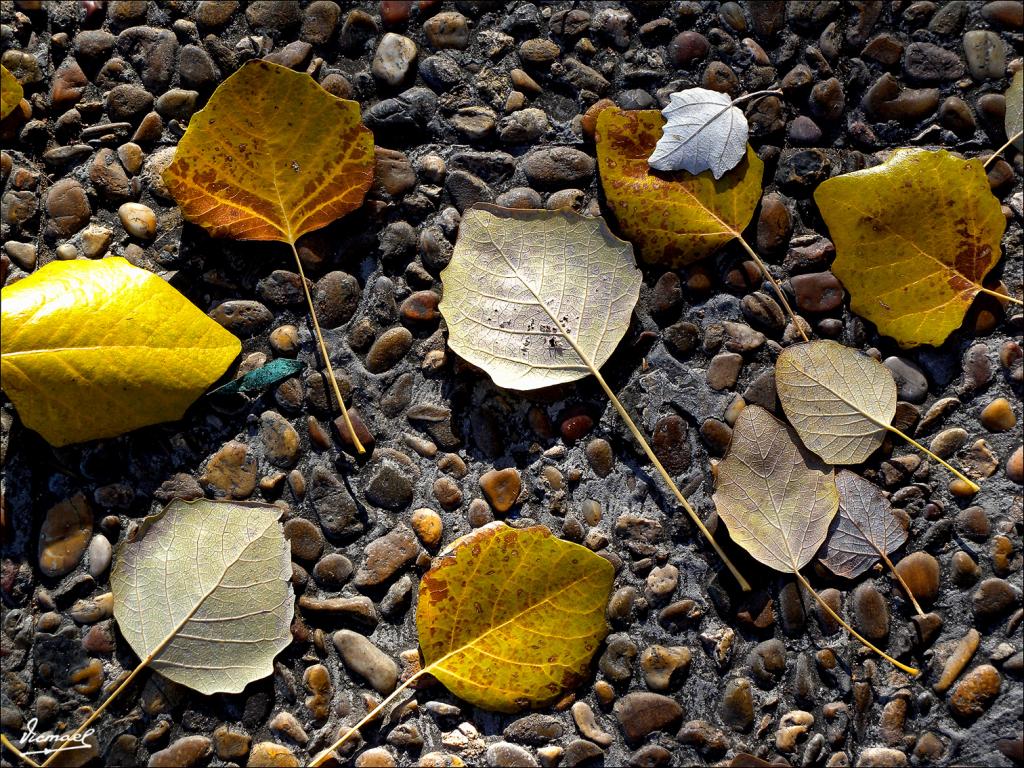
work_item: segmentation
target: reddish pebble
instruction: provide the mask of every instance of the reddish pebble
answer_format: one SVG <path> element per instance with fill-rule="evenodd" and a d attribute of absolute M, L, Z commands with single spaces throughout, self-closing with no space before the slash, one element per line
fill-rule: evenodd
<path fill-rule="evenodd" d="M 428 290 L 414 292 L 401 303 L 400 312 L 403 323 L 410 324 L 430 323 L 437 322 L 440 317 L 437 307 L 440 299 L 437 293 Z"/>
<path fill-rule="evenodd" d="M 375 445 L 375 439 L 363 422 L 359 413 L 355 408 L 348 408 L 348 415 L 356 434 L 367 453 L 371 453 Z M 337 434 L 346 450 L 354 456 L 357 452 L 350 433 L 343 416 L 338 416 L 333 423 Z"/>
<path fill-rule="evenodd" d="M 578 440 L 588 433 L 593 428 L 593 419 L 589 416 L 585 414 L 580 414 L 569 417 L 561 422 L 560 429 L 563 439 L 569 442 L 574 442 Z"/>

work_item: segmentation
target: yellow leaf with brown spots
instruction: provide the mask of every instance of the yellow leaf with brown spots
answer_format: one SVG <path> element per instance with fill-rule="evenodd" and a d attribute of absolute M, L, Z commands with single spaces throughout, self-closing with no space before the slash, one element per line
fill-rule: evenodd
<path fill-rule="evenodd" d="M 6 118 L 15 108 L 19 103 L 23 96 L 23 89 L 21 84 L 7 68 L 0 65 L 0 119 Z"/>
<path fill-rule="evenodd" d="M 359 207 L 373 179 L 374 153 L 372 133 L 361 124 L 359 103 L 333 97 L 308 75 L 261 60 L 250 61 L 218 87 L 203 110 L 194 115 L 163 178 L 187 219 L 207 229 L 214 236 L 246 240 L 271 240 L 293 243 L 303 234 L 320 228 Z"/>
<path fill-rule="evenodd" d="M 592 657 L 608 631 L 604 613 L 614 577 L 613 565 L 586 548 L 554 537 L 544 525 L 517 530 L 497 521 L 464 536 L 436 558 L 420 583 L 417 623 L 424 668 L 457 696 L 485 709 L 510 712 L 547 705 L 585 679 Z"/>
<path fill-rule="evenodd" d="M 962 323 L 966 312 L 978 292 L 989 292 L 981 282 L 1000 257 L 1000 240 L 1007 224 L 998 201 L 991 193 L 982 164 L 976 160 L 964 160 L 943 150 L 899 149 L 882 165 L 833 178 L 820 184 L 814 196 L 835 244 L 837 256 L 831 269 L 850 293 L 852 310 L 876 324 L 880 333 L 894 338 L 903 348 L 924 344 L 940 345 Z"/>
<path fill-rule="evenodd" d="M 650 169 L 648 160 L 662 134 L 665 118 L 657 110 L 625 111 L 609 106 L 598 117 L 595 137 L 601 183 L 607 201 L 624 236 L 637 246 L 644 261 L 676 268 L 706 258 L 739 235 L 749 223 L 762 193 L 763 163 L 748 144 L 745 159 L 717 180 L 709 170 L 694 176 L 684 171 L 662 172 Z"/>

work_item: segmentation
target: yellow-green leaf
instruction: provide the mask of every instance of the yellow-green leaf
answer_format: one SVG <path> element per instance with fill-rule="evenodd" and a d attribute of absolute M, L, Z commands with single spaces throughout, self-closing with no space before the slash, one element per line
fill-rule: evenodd
<path fill-rule="evenodd" d="M 873 358 L 836 342 L 825 340 L 789 346 L 778 357 L 775 369 L 776 386 L 781 404 L 789 420 L 807 447 L 830 464 L 848 465 L 861 463 L 880 447 L 896 411 L 897 388 L 890 370 Z"/>
<path fill-rule="evenodd" d="M 972 300 L 983 289 L 982 280 L 999 259 L 1001 238 L 1007 224 L 998 200 L 992 195 L 982 164 L 976 160 L 963 160 L 943 150 L 898 149 L 885 164 L 826 180 L 815 190 L 816 201 L 836 246 L 837 256 L 831 269 L 850 293 L 852 310 L 876 324 L 880 333 L 894 338 L 901 346 L 939 345 L 960 325 Z"/>
<path fill-rule="evenodd" d="M 21 84 L 7 68 L 0 65 L 0 119 L 6 118 L 15 108 L 19 103 L 23 96 L 23 89 Z"/>
<path fill-rule="evenodd" d="M 248 683 L 273 673 L 273 658 L 291 642 L 290 626 L 294 608 L 291 580 L 290 550 L 279 521 L 282 509 L 270 505 L 175 500 L 159 513 L 149 517 L 119 546 L 110 579 L 118 628 L 144 663 L 170 679 L 207 695 L 222 692 L 240 693 Z"/>
<path fill-rule="evenodd" d="M 601 183 L 608 204 L 616 218 L 620 231 L 639 248 L 640 255 L 646 262 L 678 267 L 705 258 L 739 235 L 750 221 L 762 193 L 763 163 L 748 144 L 745 158 L 716 181 L 710 170 L 694 176 L 686 172 L 657 172 L 649 167 L 648 160 L 662 134 L 664 118 L 658 110 L 625 111 L 610 106 L 598 116 L 595 138 Z"/>
<path fill-rule="evenodd" d="M 804 448 L 790 429 L 764 409 L 753 405 L 742 410 L 735 424 L 731 446 L 726 457 L 718 466 L 718 484 L 713 499 L 718 515 L 725 523 L 733 540 L 763 564 L 782 572 L 795 573 L 810 561 L 824 542 L 839 503 L 833 470 Z"/>
<path fill-rule="evenodd" d="M 445 293 L 439 308 L 448 326 L 450 347 L 463 358 L 485 370 L 499 386 L 527 390 L 574 381 L 593 372 L 607 361 L 627 330 L 643 277 L 635 264 L 631 245 L 614 236 L 601 218 L 584 217 L 568 209 L 555 211 L 511 209 L 482 204 L 464 213 L 451 263 L 441 273 Z"/>
<path fill-rule="evenodd" d="M 0 359 L 3 388 L 13 402 L 24 424 L 56 446 L 117 435 L 146 425 L 177 419 L 212 382 L 219 378 L 241 350 L 240 342 L 162 279 L 116 256 L 96 261 L 53 261 L 28 277 L 3 289 L 1 303 L 3 332 Z"/>
<path fill-rule="evenodd" d="M 204 109 L 194 115 L 163 178 L 187 219 L 209 230 L 212 235 L 247 240 L 273 240 L 294 243 L 302 234 L 323 227 L 360 206 L 374 174 L 373 134 L 361 124 L 359 103 L 334 97 L 318 85 L 309 75 L 264 61 L 250 61 L 218 87 Z"/>
<path fill-rule="evenodd" d="M 425 669 L 465 701 L 487 709 L 506 712 L 545 706 L 579 683 L 587 676 L 590 661 L 607 632 L 605 609 L 614 576 L 612 564 L 582 546 L 557 539 L 543 525 L 517 530 L 497 521 L 463 537 L 438 557 L 420 582 L 417 624 Z"/>

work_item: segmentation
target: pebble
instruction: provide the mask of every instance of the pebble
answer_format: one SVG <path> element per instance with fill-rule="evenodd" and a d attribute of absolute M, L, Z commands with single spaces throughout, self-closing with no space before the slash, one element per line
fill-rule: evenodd
<path fill-rule="evenodd" d="M 598 723 L 594 711 L 586 702 L 578 701 L 573 704 L 571 712 L 577 727 L 583 736 L 601 747 L 609 747 L 613 742 L 613 736 L 602 730 Z"/>
<path fill-rule="evenodd" d="M 640 663 L 648 688 L 654 691 L 668 691 L 672 686 L 674 681 L 686 674 L 691 662 L 692 655 L 690 649 L 684 646 L 674 646 L 652 645 L 645 649 L 640 656 Z"/>
<path fill-rule="evenodd" d="M 381 39 L 376 50 L 371 69 L 373 75 L 391 87 L 400 86 L 406 79 L 418 53 L 418 49 L 415 42 L 409 38 L 389 31 Z"/>
<path fill-rule="evenodd" d="M 866 583 L 857 587 L 853 593 L 853 613 L 857 629 L 871 641 L 882 641 L 889 635 L 889 608 L 886 600 L 872 584 Z"/>
<path fill-rule="evenodd" d="M 804 312 L 823 313 L 832 311 L 840 307 L 845 296 L 845 292 L 840 282 L 831 272 L 820 272 L 793 276 L 790 280 L 794 293 L 797 307 Z"/>
<path fill-rule="evenodd" d="M 812 713 L 801 710 L 791 710 L 783 715 L 780 720 L 775 739 L 776 746 L 779 751 L 787 753 L 795 752 L 799 741 L 807 732 L 813 724 L 815 719 Z"/>
<path fill-rule="evenodd" d="M 443 522 L 440 515 L 432 509 L 426 508 L 419 508 L 412 513 L 410 523 L 421 543 L 428 548 L 435 548 L 441 539 L 443 532 Z"/>
<path fill-rule="evenodd" d="M 588 442 L 585 451 L 586 458 L 597 476 L 603 478 L 608 476 L 611 472 L 614 465 L 615 458 L 610 443 L 606 440 L 602 438 L 594 438 Z"/>
<path fill-rule="evenodd" d="M 240 500 L 248 498 L 255 491 L 257 478 L 257 463 L 249 454 L 247 446 L 243 443 L 236 441 L 229 441 L 210 458 L 203 473 L 200 478 L 200 482 L 207 491 L 216 498 L 224 498 Z"/>
<path fill-rule="evenodd" d="M 710 50 L 708 39 L 698 32 L 689 30 L 680 33 L 673 38 L 668 47 L 668 54 L 676 65 L 682 68 L 688 68 L 693 64 L 706 58 Z"/>
<path fill-rule="evenodd" d="M 986 664 L 974 668 L 965 675 L 955 687 L 950 695 L 949 706 L 956 716 L 966 719 L 975 719 L 986 712 L 998 694 L 1001 686 L 1002 678 L 996 667 Z"/>
<path fill-rule="evenodd" d="M 466 17 L 457 11 L 446 11 L 437 14 L 424 22 L 423 28 L 428 40 L 433 48 L 440 49 L 450 48 L 463 49 L 469 45 L 469 30 Z"/>
<path fill-rule="evenodd" d="M 857 768 L 900 768 L 909 764 L 905 753 L 899 750 L 887 747 L 870 747 L 861 751 L 856 764 Z"/>
<path fill-rule="evenodd" d="M 675 738 L 683 744 L 692 746 L 703 755 L 707 757 L 715 757 L 724 753 L 729 748 L 729 739 L 721 730 L 704 720 L 691 720 L 682 725 Z"/>
<path fill-rule="evenodd" d="M 347 582 L 354 570 L 353 564 L 345 555 L 338 553 L 330 553 L 321 558 L 314 567 L 313 574 L 318 583 L 326 589 L 333 590 L 338 590 Z"/>
<path fill-rule="evenodd" d="M 498 470 L 491 470 L 480 477 L 479 485 L 491 506 L 499 513 L 505 513 L 511 508 L 518 498 L 522 488 L 522 483 L 519 472 L 514 467 Z"/>
<path fill-rule="evenodd" d="M 931 688 L 937 693 L 943 693 L 950 688 L 973 657 L 980 643 L 980 633 L 972 627 L 957 644 L 952 653 L 944 663 L 940 677 Z"/>
<path fill-rule="evenodd" d="M 498 742 L 488 746 L 485 754 L 487 765 L 496 768 L 527 768 L 539 766 L 535 758 L 524 748 L 508 742 Z"/>
<path fill-rule="evenodd" d="M 209 312 L 211 318 L 236 335 L 244 337 L 252 336 L 266 328 L 273 321 L 274 315 L 266 306 L 259 302 L 251 300 L 230 300 L 221 303 Z"/>
<path fill-rule="evenodd" d="M 400 522 L 389 533 L 370 542 L 365 548 L 366 554 L 365 560 L 356 572 L 353 582 L 357 587 L 370 587 L 385 583 L 400 569 L 414 560 L 419 552 L 419 548 L 416 537 L 412 530 Z"/>
<path fill-rule="evenodd" d="M 324 328 L 335 328 L 349 321 L 358 307 L 362 291 L 356 278 L 347 273 L 339 271 L 331 271 L 317 281 L 313 294 L 319 322 Z"/>
<path fill-rule="evenodd" d="M 89 221 L 92 212 L 87 195 L 80 183 L 70 178 L 65 178 L 54 183 L 47 193 L 46 202 L 46 210 L 48 215 L 47 234 L 51 237 L 69 237 L 83 228 Z"/>
<path fill-rule="evenodd" d="M 932 605 L 938 596 L 940 584 L 940 569 L 938 560 L 929 553 L 922 551 L 912 553 L 896 563 L 896 571 L 904 580 L 917 600 L 924 606 Z"/>
<path fill-rule="evenodd" d="M 550 123 L 547 115 L 543 110 L 533 107 L 528 107 L 514 112 L 502 118 L 497 125 L 497 133 L 501 142 L 511 144 L 528 144 L 536 141 L 549 129 Z"/>
<path fill-rule="evenodd" d="M 754 716 L 752 690 L 750 681 L 745 678 L 731 678 L 725 685 L 719 710 L 723 723 L 739 732 L 748 732 L 753 724 Z"/>
<path fill-rule="evenodd" d="M 1007 612 L 1018 604 L 1021 598 L 1020 594 L 1010 583 L 1003 579 L 994 577 L 983 580 L 972 596 L 972 606 L 976 618 L 981 621 L 992 621 Z"/>
<path fill-rule="evenodd" d="M 963 35 L 963 46 L 965 56 L 971 76 L 978 81 L 1003 78 L 1006 67 L 1006 56 L 1004 43 L 996 33 L 986 30 L 972 30 Z"/>
<path fill-rule="evenodd" d="M 153 753 L 150 757 L 148 763 L 148 768 L 186 768 L 203 763 L 211 757 L 213 753 L 212 740 L 204 736 L 193 735 L 179 738 L 165 749 Z"/>
<path fill-rule="evenodd" d="M 292 556 L 297 559 L 307 561 L 313 561 L 320 557 L 324 546 L 324 540 L 319 528 L 310 521 L 300 518 L 292 518 L 285 523 L 283 528 L 285 539 L 289 541 Z"/>
<path fill-rule="evenodd" d="M 277 467 L 288 468 L 294 466 L 298 458 L 300 447 L 300 438 L 298 433 L 288 420 L 276 412 L 270 411 L 265 411 L 260 418 L 259 438 L 264 448 L 264 455 L 270 463 Z"/>
<path fill-rule="evenodd" d="M 295 743 L 302 745 L 308 742 L 308 736 L 295 716 L 286 711 L 280 711 L 272 718 L 268 724 L 268 728 L 277 735 L 286 737 Z"/>
<path fill-rule="evenodd" d="M 612 683 L 624 683 L 632 677 L 633 671 L 633 663 L 638 653 L 638 648 L 635 642 L 627 635 L 623 633 L 617 633 L 608 637 L 605 650 L 598 662 L 599 669 Z"/>
<path fill-rule="evenodd" d="M 392 368 L 404 357 L 411 347 L 413 339 L 411 332 L 407 328 L 399 326 L 387 330 L 376 339 L 367 354 L 366 361 L 366 369 L 372 373 L 382 373 Z"/>
<path fill-rule="evenodd" d="M 347 669 L 361 676 L 380 694 L 386 695 L 394 691 L 398 678 L 398 666 L 389 655 L 385 653 L 364 636 L 343 628 L 334 634 L 333 641 Z"/>
<path fill-rule="evenodd" d="M 989 403 L 982 411 L 980 415 L 980 421 L 990 432 L 1003 432 L 1012 429 L 1016 426 L 1017 420 L 1010 403 L 1006 398 L 1000 397 Z"/>
<path fill-rule="evenodd" d="M 976 122 L 974 116 L 966 102 L 957 96 L 949 96 L 941 104 L 939 110 L 939 119 L 941 124 L 962 138 L 969 138 L 976 129 Z"/>
<path fill-rule="evenodd" d="M 595 163 L 593 158 L 581 151 L 570 147 L 559 146 L 532 150 L 522 161 L 520 166 L 531 184 L 541 189 L 557 189 L 586 186 L 594 175 Z"/>
<path fill-rule="evenodd" d="M 91 538 L 88 548 L 88 566 L 89 574 L 94 578 L 99 578 L 105 573 L 110 564 L 112 556 L 112 546 L 109 539 L 101 534 L 97 534 Z"/>
<path fill-rule="evenodd" d="M 561 721 L 554 716 L 534 713 L 515 720 L 506 727 L 502 734 L 509 740 L 536 746 L 561 739 L 565 729 Z"/>
<path fill-rule="evenodd" d="M 932 43 L 915 42 L 908 45 L 904 53 L 903 68 L 909 78 L 923 82 L 938 82 L 958 79 L 964 75 L 964 65 L 956 54 Z"/>
<path fill-rule="evenodd" d="M 259 742 L 252 747 L 246 764 L 247 768 L 298 768 L 301 764 L 288 747 L 271 742 Z"/>
<path fill-rule="evenodd" d="M 786 668 L 786 649 L 781 640 L 774 638 L 760 642 L 752 651 L 749 658 L 750 670 L 756 681 L 760 686 L 766 689 L 772 689 L 784 673 Z"/>
<path fill-rule="evenodd" d="M 899 399 L 912 403 L 919 404 L 924 402 L 928 392 L 928 382 L 924 374 L 919 367 L 905 358 L 892 356 L 885 359 L 883 364 L 890 370 L 897 385 L 897 392 Z"/>
<path fill-rule="evenodd" d="M 224 723 L 215 729 L 213 733 L 213 747 L 218 757 L 225 761 L 240 761 L 249 754 L 251 739 L 248 734 L 231 728 Z"/>
<path fill-rule="evenodd" d="M 614 704 L 613 711 L 621 726 L 628 741 L 635 743 L 640 741 L 655 731 L 671 731 L 683 718 L 683 709 L 675 700 L 663 695 L 647 692 L 633 692 L 625 695 Z"/>
<path fill-rule="evenodd" d="M 1007 461 L 1006 468 L 1006 474 L 1009 479 L 1019 485 L 1024 483 L 1024 447 L 1018 446 Z"/>
<path fill-rule="evenodd" d="M 707 383 L 713 390 L 726 390 L 735 385 L 743 363 L 742 355 L 732 352 L 724 352 L 716 355 L 710 361 L 706 374 Z"/>
<path fill-rule="evenodd" d="M 84 494 L 78 493 L 73 496 L 63 500 L 48 510 L 41 526 L 39 535 L 38 556 L 40 570 L 49 578 L 58 578 L 70 572 L 77 566 L 90 542 L 93 530 L 93 515 L 91 507 Z"/>
<path fill-rule="evenodd" d="M 354 765 L 358 768 L 392 768 L 398 765 L 393 756 L 384 747 L 378 747 L 365 750 L 356 757 Z"/>
<path fill-rule="evenodd" d="M 670 599 L 679 583 L 679 571 L 677 567 L 671 564 L 653 568 L 648 575 L 646 581 L 646 595 L 655 603 L 663 604 Z"/>
<path fill-rule="evenodd" d="M 966 442 L 968 438 L 967 430 L 957 427 L 944 430 L 936 435 L 930 442 L 929 447 L 935 454 L 942 458 L 947 459 L 959 450 Z"/>
<path fill-rule="evenodd" d="M 1019 29 L 1024 28 L 1024 7 L 1015 0 L 996 0 L 985 3 L 981 10 L 982 16 L 989 21 L 1002 26 L 1013 29 Z"/>

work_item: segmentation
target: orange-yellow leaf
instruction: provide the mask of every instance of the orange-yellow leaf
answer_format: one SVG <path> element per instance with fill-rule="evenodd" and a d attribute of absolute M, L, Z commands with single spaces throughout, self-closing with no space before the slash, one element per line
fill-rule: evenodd
<path fill-rule="evenodd" d="M 438 557 L 421 580 L 417 616 L 418 633 L 426 670 L 458 696 L 485 709 L 508 712 L 546 705 L 580 682 L 586 676 L 591 658 L 607 633 L 605 609 L 615 572 L 610 563 L 584 547 L 558 539 L 543 525 L 517 530 L 497 521 L 466 535 Z"/>
<path fill-rule="evenodd" d="M 939 345 L 961 324 L 966 311 L 982 287 L 982 280 L 1000 258 L 1000 240 L 1007 224 L 998 200 L 992 195 L 982 164 L 976 160 L 965 160 L 942 150 L 900 149 L 884 164 L 824 181 L 815 192 L 815 199 L 836 245 L 837 256 L 831 269 L 850 293 L 852 310 L 876 324 L 880 333 L 894 338 L 901 346 Z"/>
<path fill-rule="evenodd" d="M 212 235 L 245 240 L 273 240 L 293 243 L 303 234 L 320 228 L 360 206 L 373 177 L 374 157 L 372 134 L 361 123 L 358 102 L 336 98 L 318 85 L 309 75 L 257 59 L 247 63 L 219 86 L 204 109 L 194 115 L 163 178 L 187 219 L 209 230 Z"/>
<path fill-rule="evenodd" d="M 705 258 L 739 235 L 750 221 L 762 193 L 763 164 L 748 144 L 746 158 L 716 181 L 709 170 L 694 176 L 684 171 L 672 172 L 652 171 L 647 162 L 662 134 L 663 115 L 657 110 L 625 111 L 610 106 L 598 116 L 595 138 L 601 182 L 608 203 L 624 236 L 638 246 L 641 257 L 647 262 L 677 267 Z"/>

